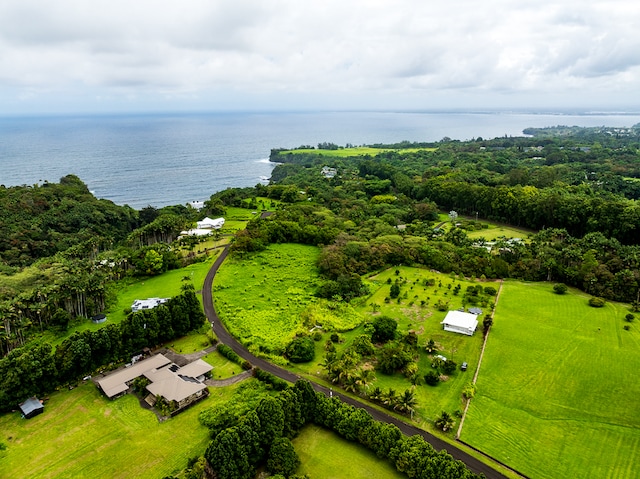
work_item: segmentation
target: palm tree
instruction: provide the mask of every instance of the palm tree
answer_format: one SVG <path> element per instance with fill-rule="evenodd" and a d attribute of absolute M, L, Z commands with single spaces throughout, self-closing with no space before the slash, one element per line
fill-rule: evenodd
<path fill-rule="evenodd" d="M 383 398 L 384 398 L 384 394 L 380 387 L 376 386 L 371 392 L 369 395 L 369 397 L 372 401 L 377 402 L 382 402 Z"/>
<path fill-rule="evenodd" d="M 386 407 L 392 409 L 395 405 L 397 401 L 397 397 L 395 389 L 389 388 L 389 390 L 384 394 L 382 402 Z"/>
<path fill-rule="evenodd" d="M 434 340 L 431 337 L 427 343 L 425 348 L 427 352 L 431 354 L 437 350 L 437 348 Z"/>
<path fill-rule="evenodd" d="M 455 425 L 455 421 L 451 415 L 445 411 L 442 411 L 441 415 L 435 420 L 435 426 L 441 429 L 445 432 L 450 429 Z"/>
<path fill-rule="evenodd" d="M 395 410 L 406 413 L 412 413 L 414 410 L 417 403 L 413 387 L 404 391 L 404 393 L 398 397 L 396 404 L 394 407 Z"/>

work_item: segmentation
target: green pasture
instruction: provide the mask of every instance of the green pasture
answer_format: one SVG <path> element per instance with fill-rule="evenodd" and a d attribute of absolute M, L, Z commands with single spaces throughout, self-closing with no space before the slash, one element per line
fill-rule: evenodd
<path fill-rule="evenodd" d="M 315 247 L 295 244 L 279 244 L 269 246 L 267 250 L 243 257 L 231 256 L 224 262 L 215 277 L 213 289 L 216 310 L 230 332 L 248 346 L 254 346 L 263 352 L 281 351 L 302 325 L 301 312 L 317 299 L 313 296 L 318 282 L 318 273 L 315 265 L 319 254 L 319 249 Z"/>
<path fill-rule="evenodd" d="M 640 459 L 640 410 L 637 406 L 640 395 L 640 383 L 635 379 L 640 368 L 640 327 L 634 321 L 629 331 L 624 330 L 624 317 L 629 311 L 625 305 L 608 302 L 602 309 L 588 306 L 588 296 L 574 289 L 565 295 L 555 295 L 549 283 L 506 282 L 497 307 L 478 382 L 478 393 L 471 403 L 461 436 L 463 440 L 531 477 L 540 478 L 574 477 L 587 478 L 633 478 L 637 476 Z"/>
<path fill-rule="evenodd" d="M 17 412 L 0 416 L 0 441 L 7 445 L 7 449 L 0 452 L 0 477 L 59 478 L 101 478 L 164 477 L 186 467 L 188 459 L 203 454 L 210 439 L 208 430 L 198 422 L 197 415 L 201 410 L 229 401 L 236 387 L 210 388 L 211 396 L 170 420 L 159 423 L 154 413 L 141 408 L 136 398 L 130 395 L 111 401 L 101 395 L 94 383 L 88 382 L 71 391 L 54 392 L 46 403 L 44 413 L 29 420 L 22 419 Z"/>
<path fill-rule="evenodd" d="M 434 151 L 438 148 L 412 148 L 402 149 L 380 148 L 361 146 L 360 147 L 344 148 L 340 148 L 336 150 L 318 149 L 300 149 L 286 150 L 281 152 L 282 155 L 291 154 L 314 154 L 322 156 L 335 157 L 352 157 L 369 155 L 370 156 L 375 156 L 383 152 L 390 151 L 396 151 L 400 153 L 408 153 L 420 151 Z"/>
<path fill-rule="evenodd" d="M 335 479 L 392 479 L 407 478 L 405 474 L 399 472 L 386 460 L 380 458 L 359 444 L 350 442 L 340 437 L 334 433 L 316 425 L 307 425 L 292 442 L 302 464 L 295 473 L 300 475 L 307 474 L 312 478 Z"/>
<path fill-rule="evenodd" d="M 513 238 L 520 238 L 525 241 L 532 232 L 527 230 L 517 228 L 512 226 L 500 225 L 484 221 L 480 221 L 480 223 L 489 225 L 488 229 L 484 229 L 472 231 L 465 231 L 469 239 L 476 239 L 483 238 L 490 242 L 500 238 L 510 239 Z"/>

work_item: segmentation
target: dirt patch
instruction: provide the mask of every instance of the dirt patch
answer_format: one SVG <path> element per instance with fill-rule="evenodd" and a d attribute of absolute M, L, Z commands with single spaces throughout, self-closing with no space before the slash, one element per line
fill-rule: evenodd
<path fill-rule="evenodd" d="M 433 315 L 433 311 L 423 309 L 418 306 L 413 306 L 409 308 L 403 308 L 401 311 L 406 317 L 412 321 L 419 322 L 424 322 L 425 320 Z"/>

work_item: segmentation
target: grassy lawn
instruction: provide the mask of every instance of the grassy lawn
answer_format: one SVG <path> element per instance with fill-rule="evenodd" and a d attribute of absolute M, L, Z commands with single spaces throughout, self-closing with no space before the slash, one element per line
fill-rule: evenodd
<path fill-rule="evenodd" d="M 407 153 L 420 151 L 424 150 L 429 151 L 434 151 L 438 148 L 418 148 L 396 149 L 386 149 L 361 146 L 362 147 L 342 148 L 336 150 L 316 149 L 297 149 L 282 151 L 281 154 L 285 155 L 290 153 L 293 154 L 302 154 L 309 153 L 323 156 L 336 157 L 349 157 L 369 155 L 370 156 L 375 156 L 382 152 L 391 151 L 396 151 L 400 153 Z"/>
<path fill-rule="evenodd" d="M 254 350 L 259 347 L 263 351 L 280 351 L 303 325 L 300 314 L 307 306 L 316 301 L 314 297 L 318 276 L 315 264 L 320 250 L 315 247 L 293 244 L 272 245 L 265 251 L 242 258 L 229 256 L 216 275 L 213 290 L 217 312 L 233 335 Z"/>
<path fill-rule="evenodd" d="M 572 477 L 591 478 L 633 478 L 637 476 L 640 459 L 640 410 L 637 406 L 640 395 L 640 384 L 635 378 L 640 367 L 640 327 L 634 322 L 630 331 L 623 330 L 625 314 L 629 311 L 624 305 L 609 302 L 601 309 L 588 307 L 588 296 L 573 289 L 566 295 L 554 295 L 551 284 L 508 282 L 504 284 L 478 382 L 478 393 L 472 401 L 460 438 L 531 477 L 542 478 Z"/>
<path fill-rule="evenodd" d="M 217 380 L 229 378 L 241 373 L 243 370 L 240 366 L 230 361 L 216 351 L 201 358 L 206 362 L 213 366 L 214 368 L 211 373 L 213 379 Z"/>
<path fill-rule="evenodd" d="M 209 440 L 208 430 L 197 421 L 200 410 L 225 402 L 231 397 L 236 386 L 225 388 L 210 388 L 210 397 L 172 419 L 160 424 L 154 414 L 140 407 L 137 399 L 129 394 L 112 402 L 100 394 L 95 385 L 89 382 L 73 390 L 54 393 L 46 404 L 44 413 L 29 420 L 21 419 L 17 412 L 0 416 L 0 440 L 7 445 L 7 450 L 0 453 L 0 477 L 59 478 L 89 477 L 94 479 L 105 478 L 162 477 L 185 467 L 189 458 L 203 454 Z"/>
<path fill-rule="evenodd" d="M 524 240 L 533 232 L 509 226 L 501 225 L 480 221 L 480 223 L 490 225 L 487 229 L 476 230 L 474 231 L 466 231 L 467 236 L 472 239 L 484 238 L 488 241 L 492 241 L 500 238 L 504 238 L 508 239 L 513 238 L 520 238 Z"/>
<path fill-rule="evenodd" d="M 293 441 L 294 447 L 301 461 L 301 465 L 295 473 L 300 474 L 308 474 L 311 478 L 336 479 L 392 479 L 407 478 L 405 474 L 399 472 L 387 461 L 379 458 L 361 445 L 347 441 L 332 432 L 315 425 L 307 425 Z"/>
<path fill-rule="evenodd" d="M 166 345 L 175 352 L 181 354 L 189 354 L 201 351 L 211 346 L 211 341 L 207 333 L 211 334 L 211 326 L 207 321 L 199 330 L 195 330 L 180 338 L 174 340 Z"/>

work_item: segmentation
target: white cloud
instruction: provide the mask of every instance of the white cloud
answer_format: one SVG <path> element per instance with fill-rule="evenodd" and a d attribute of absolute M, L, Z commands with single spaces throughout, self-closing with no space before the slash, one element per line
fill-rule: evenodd
<path fill-rule="evenodd" d="M 546 95 L 587 106 L 600 96 L 600 103 L 619 103 L 640 89 L 640 38 L 635 31 L 640 21 L 640 5 L 626 1 L 582 0 L 513 2 L 509 0 L 426 2 L 415 0 L 336 1 L 254 0 L 212 0 L 158 1 L 4 0 L 0 6 L 0 103 L 11 109 L 44 107 L 54 97 L 76 107 L 99 95 L 101 108 L 111 100 L 135 108 L 136 99 L 171 103 L 175 107 L 216 107 L 222 98 L 226 107 L 248 108 L 243 96 L 270 107 L 291 93 L 287 108 L 310 105 L 330 107 L 364 105 L 388 107 L 396 96 L 399 107 L 448 106 L 459 96 L 461 105 L 489 106 L 494 102 L 534 106 Z M 335 105 L 325 100 L 341 98 Z"/>

